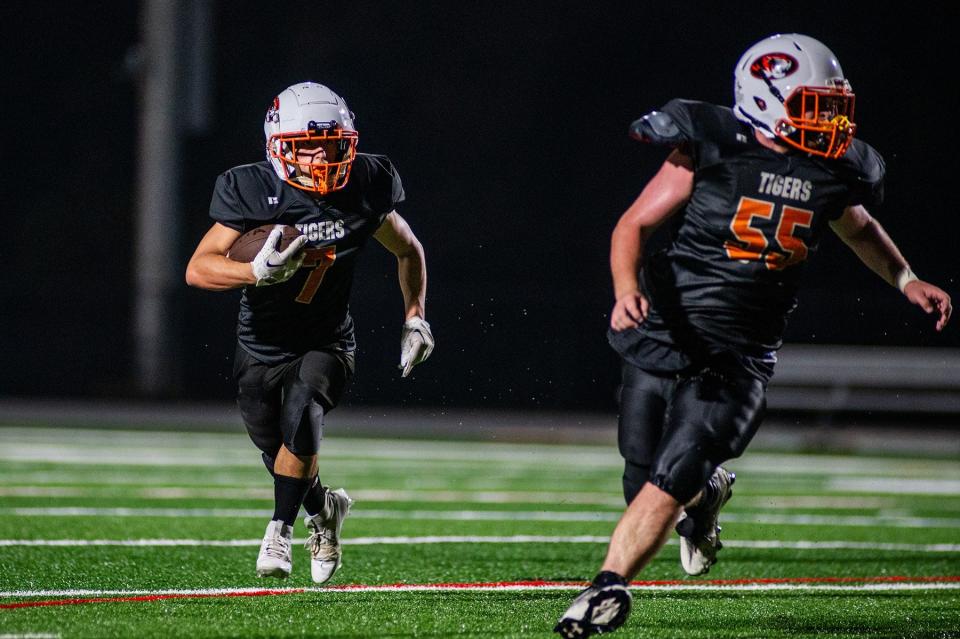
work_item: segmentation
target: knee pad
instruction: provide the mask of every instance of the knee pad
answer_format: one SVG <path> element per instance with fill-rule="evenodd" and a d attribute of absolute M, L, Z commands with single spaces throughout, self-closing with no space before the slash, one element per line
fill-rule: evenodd
<path fill-rule="evenodd" d="M 318 451 L 323 438 L 323 425 L 325 412 L 322 405 L 313 399 L 307 406 L 301 416 L 301 423 L 293 439 L 292 445 L 288 445 L 289 449 L 297 455 L 315 455 Z"/>
<path fill-rule="evenodd" d="M 317 454 L 322 438 L 322 430 L 324 411 L 323 407 L 314 397 L 313 389 L 298 380 L 285 389 L 282 423 L 283 444 L 294 454 L 303 456 Z"/>
<path fill-rule="evenodd" d="M 323 416 L 338 403 L 352 372 L 350 354 L 338 354 L 325 351 L 310 351 L 304 355 L 289 373 L 284 384 L 283 412 L 282 421 L 283 443 L 290 451 L 298 455 L 312 455 L 317 453 L 322 439 Z"/>
<path fill-rule="evenodd" d="M 296 375 L 301 383 L 312 389 L 313 398 L 323 407 L 324 412 L 328 412 L 338 404 L 352 375 L 352 357 L 347 354 L 336 354 L 324 351 L 312 351 L 305 354 L 301 360 Z"/>

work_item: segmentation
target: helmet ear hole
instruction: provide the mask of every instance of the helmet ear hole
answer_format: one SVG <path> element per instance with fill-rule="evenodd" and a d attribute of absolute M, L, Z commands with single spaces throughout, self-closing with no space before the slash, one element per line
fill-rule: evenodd
<path fill-rule="evenodd" d="M 767 111 L 767 106 L 766 102 L 758 96 L 754 96 L 754 101 L 759 109 L 762 111 Z"/>

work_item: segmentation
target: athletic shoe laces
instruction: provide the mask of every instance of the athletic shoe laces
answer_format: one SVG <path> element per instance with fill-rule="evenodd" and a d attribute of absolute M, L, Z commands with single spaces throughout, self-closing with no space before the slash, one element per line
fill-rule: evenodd
<path fill-rule="evenodd" d="M 290 540 L 278 533 L 267 538 L 264 550 L 265 554 L 274 557 L 285 559 L 290 555 Z"/>
<path fill-rule="evenodd" d="M 306 540 L 305 547 L 310 551 L 313 558 L 319 560 L 337 560 L 339 553 L 339 545 L 334 529 L 324 527 L 320 525 L 314 524 L 317 527 L 309 526 L 314 530 Z"/>

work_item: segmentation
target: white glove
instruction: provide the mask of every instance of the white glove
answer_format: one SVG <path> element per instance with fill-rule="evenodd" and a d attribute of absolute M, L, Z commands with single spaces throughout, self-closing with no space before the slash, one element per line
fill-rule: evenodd
<path fill-rule="evenodd" d="M 293 240 L 287 248 L 281 252 L 276 250 L 282 234 L 281 226 L 277 225 L 270 233 L 263 247 L 255 257 L 252 263 L 253 273 L 257 280 L 256 287 L 280 283 L 290 278 L 300 267 L 304 258 L 304 253 L 294 257 L 307 241 L 307 237 L 302 235 Z"/>
<path fill-rule="evenodd" d="M 401 342 L 401 359 L 398 368 L 402 369 L 401 377 L 407 377 L 414 366 L 426 360 L 430 355 L 434 347 L 434 341 L 429 324 L 424 320 L 418 317 L 414 317 L 405 322 L 402 329 Z"/>

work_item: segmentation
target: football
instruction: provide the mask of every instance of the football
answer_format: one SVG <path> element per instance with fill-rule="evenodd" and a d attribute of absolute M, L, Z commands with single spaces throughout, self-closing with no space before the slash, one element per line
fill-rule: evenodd
<path fill-rule="evenodd" d="M 269 224 L 252 229 L 238 237 L 229 250 L 227 256 L 231 260 L 248 263 L 253 261 L 256 256 L 263 247 L 270 233 L 277 224 Z M 289 246 L 291 242 L 301 234 L 294 226 L 280 225 L 282 229 L 281 241 L 277 250 L 281 251 Z"/>

